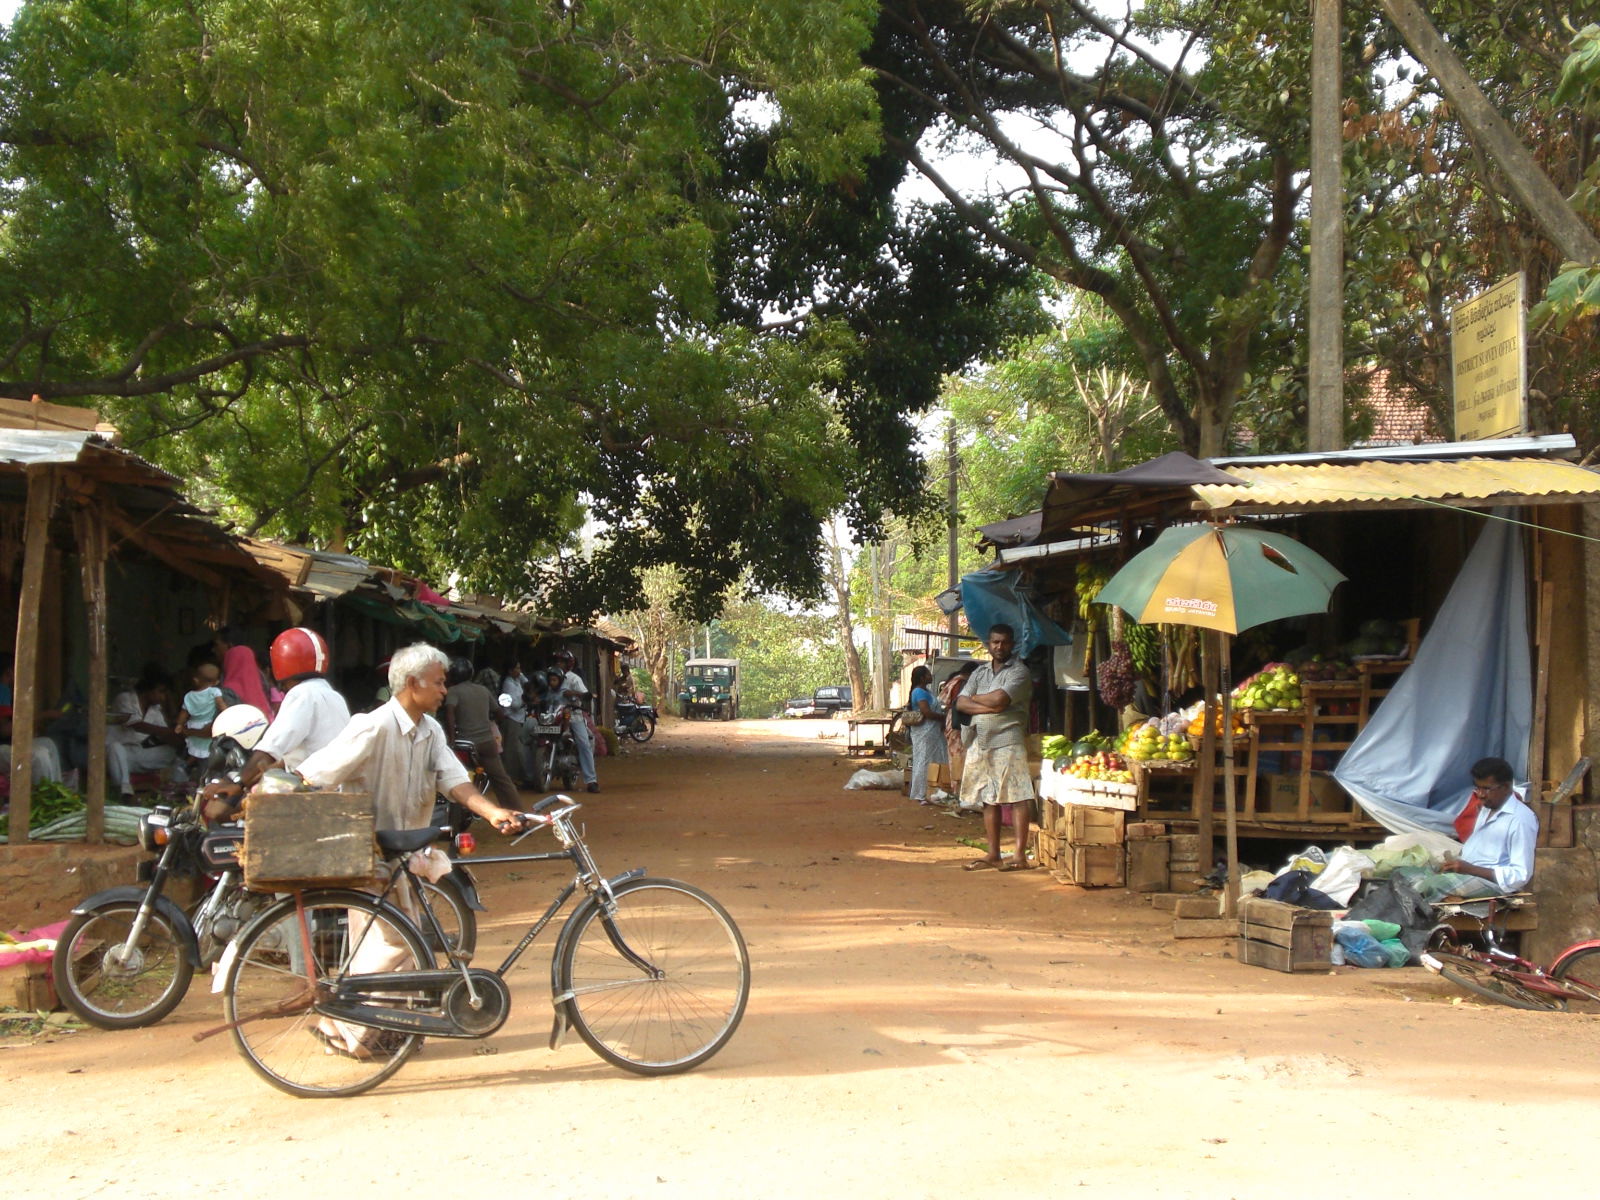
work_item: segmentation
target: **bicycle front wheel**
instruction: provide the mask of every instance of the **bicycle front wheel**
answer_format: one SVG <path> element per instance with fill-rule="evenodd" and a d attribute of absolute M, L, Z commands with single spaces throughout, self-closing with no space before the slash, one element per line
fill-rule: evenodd
<path fill-rule="evenodd" d="M 254 1070 L 272 1085 L 295 1096 L 313 1098 L 355 1095 L 372 1087 L 396 1072 L 421 1042 L 418 1036 L 370 1029 L 322 1017 L 312 1009 L 313 981 L 330 987 L 340 975 L 432 969 L 435 960 L 410 922 L 397 910 L 364 893 L 338 890 L 305 893 L 303 929 L 292 897 L 265 910 L 241 932 L 226 981 L 224 1007 L 236 1045 Z M 397 1007 L 404 1001 L 375 998 L 375 1003 Z"/>
<path fill-rule="evenodd" d="M 601 906 L 587 902 L 572 918 L 573 926 L 565 931 L 557 973 L 558 991 L 566 996 L 569 1020 L 581 1037 L 603 1060 L 645 1076 L 683 1072 L 709 1059 L 729 1041 L 742 1018 L 749 995 L 749 955 L 737 926 L 723 907 L 699 889 L 676 881 L 644 878 L 625 882 L 615 887 L 615 913 L 609 916 Z"/>
<path fill-rule="evenodd" d="M 1591 1014 L 1600 1014 L 1600 947 L 1579 951 L 1559 963 L 1552 972 L 1552 977 L 1560 981 L 1567 991 L 1567 1004 L 1569 1011 Z"/>
<path fill-rule="evenodd" d="M 1434 951 L 1433 957 L 1440 961 L 1440 973 L 1443 977 L 1473 993 L 1495 1002 L 1519 1009 L 1541 1011 L 1563 1011 L 1567 1004 L 1557 996 L 1521 984 L 1508 972 L 1493 965 L 1467 956 Z"/>

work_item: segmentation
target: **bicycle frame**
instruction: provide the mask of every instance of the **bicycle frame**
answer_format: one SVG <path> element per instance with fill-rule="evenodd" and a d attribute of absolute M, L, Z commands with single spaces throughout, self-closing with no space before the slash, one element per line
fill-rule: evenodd
<path fill-rule="evenodd" d="M 450 1017 L 373 1004 L 364 997 L 367 991 L 379 991 L 389 996 L 404 990 L 442 1003 L 457 984 L 465 988 L 467 1002 L 475 1009 L 485 1002 L 478 989 L 485 987 L 500 994 L 503 1008 L 510 1004 L 504 978 L 581 886 L 589 893 L 585 900 L 614 911 L 613 890 L 616 885 L 644 874 L 642 866 L 608 879 L 601 874 L 581 837 L 571 828 L 570 815 L 578 806 L 557 811 L 548 826 L 562 844 L 562 849 L 476 859 L 474 863 L 503 862 L 572 861 L 576 876 L 564 886 L 496 969 L 468 968 L 468 956 L 452 955 L 454 966 L 431 970 L 371 975 L 343 974 L 320 988 L 324 999 L 316 1006 L 325 1015 L 364 1026 L 439 1037 L 478 1038 L 496 1030 L 505 1016 L 477 1028 L 466 1028 Z M 400 860 L 393 870 L 378 900 L 388 903 L 401 877 L 405 876 L 427 928 L 442 945 L 445 935 L 419 882 Z M 556 965 L 560 960 L 565 930 L 551 953 L 551 990 L 555 1014 L 549 1048 L 559 1048 L 568 1024 L 566 1005 L 573 997 L 560 991 Z M 603 926 L 616 951 L 648 977 L 659 977 L 659 970 L 627 946 L 609 920 Z M 311 958 L 307 955 L 308 986 L 316 990 L 320 983 L 310 977 Z M 307 936 L 301 916 L 301 938 Z"/>

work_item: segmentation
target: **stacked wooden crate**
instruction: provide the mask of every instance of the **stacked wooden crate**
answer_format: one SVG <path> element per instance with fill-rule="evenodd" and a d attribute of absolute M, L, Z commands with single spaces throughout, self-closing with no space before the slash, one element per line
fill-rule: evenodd
<path fill-rule="evenodd" d="M 1169 888 L 1171 841 L 1167 834 L 1167 826 L 1161 822 L 1129 822 L 1125 825 L 1127 872 L 1126 886 L 1131 891 L 1145 893 L 1167 892 Z"/>
<path fill-rule="evenodd" d="M 1122 810 L 1071 804 L 1065 806 L 1060 861 L 1055 875 L 1064 882 L 1086 887 L 1123 887 L 1126 882 L 1125 833 L 1126 815 Z"/>

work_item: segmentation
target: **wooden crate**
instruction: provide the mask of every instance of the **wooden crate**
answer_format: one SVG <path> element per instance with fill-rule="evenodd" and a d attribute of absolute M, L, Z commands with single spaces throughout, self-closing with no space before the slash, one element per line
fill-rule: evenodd
<path fill-rule="evenodd" d="M 1333 941 L 1331 912 L 1299 908 L 1277 901 L 1249 898 L 1240 902 L 1238 958 L 1241 962 L 1283 972 L 1321 971 L 1329 968 Z"/>
<path fill-rule="evenodd" d="M 7 1005 L 26 1012 L 53 1011 L 61 1006 L 51 976 L 51 964 L 47 962 L 27 962 L 0 969 L 0 1005 Z"/>
<path fill-rule="evenodd" d="M 1119 845 L 1123 843 L 1126 814 L 1120 810 L 1078 805 L 1069 805 L 1067 811 L 1067 821 L 1066 840 L 1076 845 L 1097 846 Z"/>
<path fill-rule="evenodd" d="M 1032 834 L 1036 865 L 1053 872 L 1060 868 L 1062 853 L 1062 843 L 1059 837 L 1045 829 L 1038 829 Z"/>
<path fill-rule="evenodd" d="M 1169 842 L 1163 837 L 1131 839 L 1126 842 L 1127 866 L 1127 886 L 1130 891 L 1145 893 L 1166 892 L 1168 888 L 1169 868 Z"/>
<path fill-rule="evenodd" d="M 1064 881 L 1087 887 L 1124 887 L 1126 880 L 1126 861 L 1122 845 L 1069 845 L 1064 848 L 1062 876 Z"/>
<path fill-rule="evenodd" d="M 289 890 L 308 886 L 353 885 L 372 880 L 377 865 L 374 844 L 374 804 L 370 794 L 331 792 L 297 792 L 289 793 L 253 793 L 245 803 L 245 836 L 241 858 L 246 886 L 260 890 Z"/>

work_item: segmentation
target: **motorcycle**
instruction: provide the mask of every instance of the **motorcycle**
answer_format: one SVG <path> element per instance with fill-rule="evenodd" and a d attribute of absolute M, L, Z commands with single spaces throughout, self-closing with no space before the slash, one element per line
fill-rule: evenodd
<path fill-rule="evenodd" d="M 82 1020 L 104 1029 L 131 1029 L 155 1024 L 170 1014 L 185 997 L 196 970 L 208 970 L 220 959 L 237 930 L 274 897 L 245 889 L 240 858 L 244 837 L 242 824 L 209 829 L 201 812 L 203 783 L 237 778 L 247 759 L 247 750 L 231 737 L 217 737 L 194 794 L 187 803 L 158 806 L 140 820 L 140 846 L 155 857 L 140 864 L 138 885 L 117 886 L 90 896 L 75 906 L 54 950 L 53 973 L 60 1000 Z M 474 908 L 481 909 L 471 877 L 460 867 L 427 887 L 449 942 L 470 951 L 476 945 Z M 166 893 L 174 878 L 199 881 L 199 897 L 188 912 Z"/>
<path fill-rule="evenodd" d="M 657 717 L 657 711 L 653 705 L 617 700 L 616 707 L 615 731 L 619 737 L 631 737 L 635 742 L 642 743 L 649 741 L 655 732 Z"/>
<path fill-rule="evenodd" d="M 533 747 L 534 780 L 538 791 L 551 792 L 555 780 L 560 778 L 563 789 L 570 791 L 574 788 L 578 773 L 577 751 L 570 725 L 572 714 L 566 707 L 557 707 L 531 717 L 528 731 Z"/>

